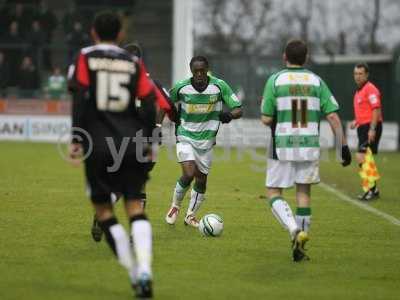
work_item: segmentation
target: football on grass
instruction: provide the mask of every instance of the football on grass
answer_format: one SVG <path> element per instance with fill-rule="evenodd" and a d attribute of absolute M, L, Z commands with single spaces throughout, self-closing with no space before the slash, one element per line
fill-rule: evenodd
<path fill-rule="evenodd" d="M 222 234 L 223 230 L 223 219 L 219 216 L 215 214 L 207 214 L 201 219 L 199 225 L 199 229 L 202 235 L 206 236 L 210 236 L 214 237 L 219 236 Z"/>

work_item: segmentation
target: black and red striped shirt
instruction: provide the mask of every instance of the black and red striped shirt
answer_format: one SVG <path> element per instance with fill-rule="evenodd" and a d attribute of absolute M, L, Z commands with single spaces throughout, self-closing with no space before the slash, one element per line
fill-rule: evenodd
<path fill-rule="evenodd" d="M 83 48 L 80 52 L 75 62 L 69 69 L 69 85 L 73 95 L 72 127 L 84 129 L 88 133 L 93 141 L 94 151 L 103 151 L 108 148 L 105 138 L 110 136 L 114 141 L 115 145 L 119 145 L 124 137 L 134 137 L 141 128 L 149 134 L 155 124 L 155 106 L 156 92 L 153 82 L 147 75 L 146 69 L 142 61 L 133 56 L 125 50 L 115 45 L 109 44 L 98 44 L 94 46 Z M 145 120 L 139 117 L 135 104 L 135 99 L 139 99 L 150 108 Z"/>

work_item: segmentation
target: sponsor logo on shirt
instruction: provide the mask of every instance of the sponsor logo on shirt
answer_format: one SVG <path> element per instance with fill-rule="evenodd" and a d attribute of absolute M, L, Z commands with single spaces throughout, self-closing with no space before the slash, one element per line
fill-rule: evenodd
<path fill-rule="evenodd" d="M 187 113 L 208 113 L 214 111 L 215 104 L 187 104 L 187 109 L 186 107 Z"/>
<path fill-rule="evenodd" d="M 308 81 L 310 80 L 310 76 L 308 74 L 304 74 L 304 73 L 302 74 L 289 74 L 288 77 L 290 81 Z"/>

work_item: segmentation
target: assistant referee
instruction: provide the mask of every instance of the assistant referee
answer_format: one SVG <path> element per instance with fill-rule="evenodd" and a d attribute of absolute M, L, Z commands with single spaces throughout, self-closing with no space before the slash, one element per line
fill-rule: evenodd
<path fill-rule="evenodd" d="M 360 63 L 354 66 L 354 79 L 357 86 L 353 101 L 354 109 L 354 119 L 351 124 L 351 128 L 353 129 L 357 128 L 358 142 L 358 149 L 356 157 L 358 163 L 360 167 L 364 161 L 367 147 L 371 148 L 372 153 L 377 154 L 378 152 L 378 147 L 382 131 L 382 123 L 381 94 L 377 87 L 368 80 L 369 74 L 369 66 L 365 63 Z M 379 197 L 379 191 L 376 184 L 368 191 L 358 197 L 361 200 L 371 200 Z"/>

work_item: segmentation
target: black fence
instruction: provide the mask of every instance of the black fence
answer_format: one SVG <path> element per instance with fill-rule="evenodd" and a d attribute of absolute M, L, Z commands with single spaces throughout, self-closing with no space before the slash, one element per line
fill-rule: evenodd
<path fill-rule="evenodd" d="M 273 73 L 283 68 L 283 62 L 281 57 L 261 57 L 241 55 L 209 55 L 209 57 L 212 73 L 228 82 L 233 89 L 241 94 L 243 98 L 243 105 L 245 117 L 254 118 L 258 118 L 260 114 L 260 107 L 262 94 L 267 78 Z M 318 74 L 328 85 L 335 96 L 341 107 L 341 115 L 344 120 L 351 120 L 353 117 L 353 96 L 356 88 L 353 77 L 353 69 L 355 64 L 359 62 L 356 57 L 354 60 L 348 59 L 344 62 L 338 62 L 333 59 L 324 63 L 310 62 L 306 67 Z M 388 59 L 377 60 L 373 58 L 368 62 L 370 67 L 370 78 L 373 83 L 377 85 L 381 92 L 383 97 L 383 112 L 385 121 L 395 121 L 400 123 L 400 84 L 396 79 L 396 71 L 400 72 L 396 67 L 396 61 L 395 56 Z"/>

